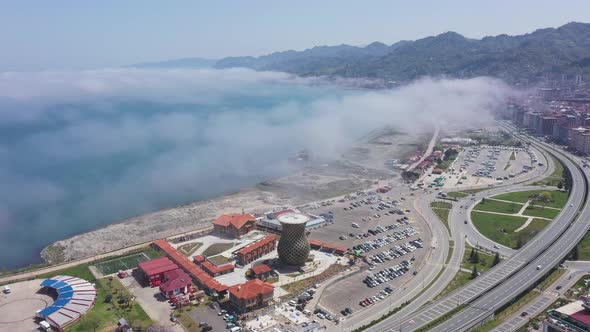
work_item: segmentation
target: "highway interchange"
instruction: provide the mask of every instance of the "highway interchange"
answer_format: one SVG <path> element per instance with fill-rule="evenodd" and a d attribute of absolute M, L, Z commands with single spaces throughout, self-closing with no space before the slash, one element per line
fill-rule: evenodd
<path fill-rule="evenodd" d="M 442 316 L 454 312 L 460 305 L 462 310 L 438 326 L 431 329 L 435 331 L 456 331 L 465 330 L 478 324 L 511 299 L 533 286 L 535 282 L 552 270 L 581 239 L 588 229 L 588 225 L 584 222 L 590 212 L 585 206 L 586 200 L 586 172 L 567 158 L 573 158 L 545 143 L 534 141 L 534 146 L 550 152 L 570 169 L 575 183 L 566 206 L 554 222 L 524 247 L 513 254 L 509 249 L 500 247 L 500 254 L 511 257 L 475 280 L 450 294 L 418 310 L 403 310 L 380 323 L 368 329 L 372 331 L 397 330 L 409 331 L 417 329 Z M 486 239 L 471 227 L 467 227 L 467 237 L 471 242 L 475 240 L 481 246 L 490 248 L 494 243 Z M 514 186 L 504 187 L 481 192 L 483 196 L 509 191 L 523 189 Z M 464 213 L 460 219 L 456 214 L 461 212 L 454 208 L 451 213 L 452 229 L 465 218 Z M 455 244 L 461 244 L 460 237 L 466 234 L 453 231 Z M 438 279 L 436 284 L 446 284 L 446 280 Z M 575 219 L 577 212 L 581 209 L 581 218 Z M 460 260 L 461 255 L 457 255 L 454 251 L 453 256 Z M 432 290 L 431 294 L 437 294 L 438 290 Z M 452 259 L 449 265 L 454 266 Z M 529 142 L 529 138 L 521 137 Z M 511 131 L 515 128 L 508 127 Z"/>

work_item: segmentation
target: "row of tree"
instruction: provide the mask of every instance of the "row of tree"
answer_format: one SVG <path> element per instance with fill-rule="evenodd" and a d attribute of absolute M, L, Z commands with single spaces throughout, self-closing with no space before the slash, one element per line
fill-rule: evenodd
<path fill-rule="evenodd" d="M 477 265 L 481 263 L 485 264 L 485 263 L 481 261 L 480 257 L 479 252 L 476 248 L 472 248 L 470 253 L 469 262 L 473 264 L 473 267 L 471 275 L 471 279 L 476 279 L 479 274 L 478 270 L 477 269 Z M 500 256 L 498 252 L 496 252 L 494 258 L 490 267 L 493 267 L 500 263 Z"/>

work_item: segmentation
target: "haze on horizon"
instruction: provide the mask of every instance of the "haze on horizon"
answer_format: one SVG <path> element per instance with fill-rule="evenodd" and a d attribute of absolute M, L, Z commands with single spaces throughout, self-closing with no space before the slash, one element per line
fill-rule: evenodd
<path fill-rule="evenodd" d="M 497 1 L 474 1 L 464 0 L 407 2 L 381 0 L 369 2 L 328 0 L 319 3 L 306 0 L 294 2 L 249 1 L 245 2 L 218 1 L 214 2 L 191 1 L 175 7 L 163 2 L 150 0 L 83 2 L 71 0 L 57 2 L 43 2 L 23 1 L 4 3 L 0 15 L 0 43 L 5 46 L 0 54 L 0 71 L 14 70 L 23 71 L 43 69 L 109 67 L 145 62 L 190 57 L 217 58 L 242 55 L 259 55 L 290 49 L 301 50 L 315 46 L 340 44 L 363 45 L 376 41 L 390 44 L 400 40 L 413 40 L 453 30 L 471 38 L 480 38 L 488 35 L 528 33 L 540 28 L 559 26 L 571 21 L 589 22 L 590 2 L 583 0 L 572 0 L 562 4 L 547 0 Z"/>

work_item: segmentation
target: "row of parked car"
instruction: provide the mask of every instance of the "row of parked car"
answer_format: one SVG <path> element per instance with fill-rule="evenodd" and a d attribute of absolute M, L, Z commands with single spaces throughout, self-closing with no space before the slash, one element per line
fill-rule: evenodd
<path fill-rule="evenodd" d="M 396 245 L 390 249 L 374 255 L 367 258 L 373 263 L 377 264 L 394 259 L 401 257 L 418 249 L 423 247 L 423 243 L 421 239 L 417 239 L 401 245 Z M 374 269 L 374 265 L 370 266 L 370 270 Z"/>
<path fill-rule="evenodd" d="M 362 244 L 356 245 L 351 248 L 355 250 L 360 250 L 363 252 L 368 252 L 374 250 L 391 243 L 407 238 L 417 235 L 418 233 L 412 226 L 403 230 L 393 232 L 393 233 L 383 237 L 370 240 Z"/>
<path fill-rule="evenodd" d="M 376 273 L 368 275 L 363 281 L 369 287 L 376 287 L 382 283 L 387 282 L 397 277 L 404 275 L 409 269 L 411 265 L 410 261 L 405 260 L 398 264 L 392 267 L 386 268 Z"/>
<path fill-rule="evenodd" d="M 392 293 L 393 293 L 394 289 L 393 289 L 389 286 L 379 292 L 374 296 L 372 296 L 360 301 L 359 304 L 360 305 L 364 307 L 369 306 L 384 299 Z"/>

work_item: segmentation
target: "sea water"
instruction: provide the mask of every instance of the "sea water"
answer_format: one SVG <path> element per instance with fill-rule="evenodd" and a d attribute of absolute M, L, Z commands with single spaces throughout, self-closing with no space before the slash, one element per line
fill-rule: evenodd
<path fill-rule="evenodd" d="M 311 104 L 325 98 L 338 98 L 351 92 L 332 87 L 313 87 L 295 83 L 251 83 L 236 89 L 198 90 L 160 96 L 135 94 L 131 96 L 111 94 L 86 97 L 32 98 L 24 100 L 0 100 L 2 120 L 0 124 L 0 268 L 14 268 L 41 262 L 39 252 L 44 246 L 73 235 L 108 225 L 136 215 L 229 193 L 288 172 L 285 162 L 289 156 L 303 147 L 297 139 L 280 139 L 306 133 L 292 133 L 290 124 L 303 121 Z"/>

